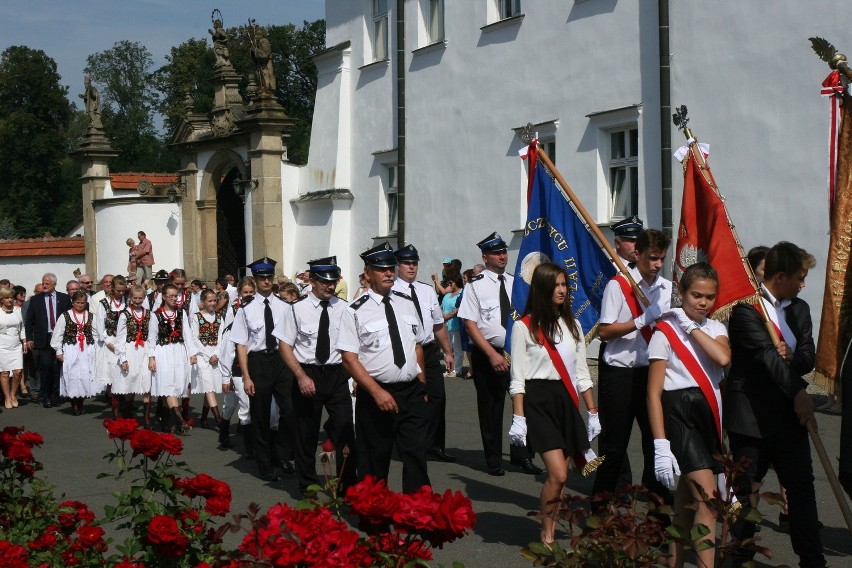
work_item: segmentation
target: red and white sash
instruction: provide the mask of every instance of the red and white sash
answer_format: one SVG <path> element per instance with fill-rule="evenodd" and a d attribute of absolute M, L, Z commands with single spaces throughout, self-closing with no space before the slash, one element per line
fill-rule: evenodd
<path fill-rule="evenodd" d="M 661 332 L 666 337 L 675 353 L 683 363 L 687 370 L 699 387 L 712 411 L 721 449 L 722 435 L 721 413 L 719 403 L 711 380 L 690 348 L 680 337 L 678 333 L 668 321 L 658 321 L 654 330 Z"/>
<path fill-rule="evenodd" d="M 573 403 L 578 412 L 580 411 L 578 394 L 575 387 L 564 360 L 555 347 L 547 338 L 539 326 L 537 336 L 538 340 L 545 349 L 550 357 L 551 361 L 560 377 L 564 386 L 568 392 Z M 586 457 L 583 452 L 577 451 L 571 456 L 576 466 L 581 471 L 587 462 Z M 529 314 L 520 319 L 531 333 L 531 319 Z"/>
<path fill-rule="evenodd" d="M 613 278 L 620 286 L 631 314 L 634 319 L 644 313 L 644 310 L 640 308 L 640 302 L 628 280 L 623 274 L 618 273 Z M 647 344 L 650 341 L 654 330 L 649 326 L 645 326 L 640 331 Z"/>

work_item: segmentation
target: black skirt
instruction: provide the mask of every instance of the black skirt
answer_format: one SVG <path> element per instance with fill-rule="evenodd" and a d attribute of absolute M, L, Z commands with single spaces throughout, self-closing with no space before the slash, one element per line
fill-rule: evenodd
<path fill-rule="evenodd" d="M 576 452 L 583 452 L 590 448 L 586 426 L 578 410 L 575 406 L 562 381 L 550 380 L 527 380 L 525 384 L 524 409 L 527 425 L 527 446 L 535 452 L 542 453 L 556 449 L 562 449 L 567 458 Z"/>
<path fill-rule="evenodd" d="M 669 391 L 663 391 L 662 400 L 666 432 L 673 453 L 683 474 L 708 468 L 717 474 L 722 472 L 721 464 L 713 455 L 721 453 L 720 444 L 712 411 L 700 388 L 694 387 Z"/>

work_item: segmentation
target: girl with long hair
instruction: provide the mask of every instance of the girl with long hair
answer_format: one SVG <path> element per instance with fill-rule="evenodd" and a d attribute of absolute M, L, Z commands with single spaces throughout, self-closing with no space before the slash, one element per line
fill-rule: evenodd
<path fill-rule="evenodd" d="M 104 385 L 94 379 L 95 345 L 94 315 L 86 309 L 89 298 L 85 291 L 79 290 L 71 296 L 72 308 L 57 318 L 51 340 L 51 346 L 56 352 L 56 360 L 62 363 L 62 373 L 60 383 L 60 396 L 71 398 L 71 409 L 74 417 L 85 413 L 82 405 L 85 398 L 93 397 L 104 390 Z"/>
<path fill-rule="evenodd" d="M 601 430 L 592 391 L 592 382 L 586 360 L 586 348 L 581 327 L 572 314 L 567 274 L 564 269 L 553 263 L 542 263 L 533 271 L 528 298 L 521 319 L 514 323 L 511 340 L 511 380 L 509 389 L 513 405 L 513 423 L 509 439 L 521 442 L 525 436 L 530 448 L 540 453 L 548 474 L 540 494 L 542 518 L 541 541 L 548 547 L 554 539 L 556 517 L 562 492 L 568 476 L 569 460 L 578 455 L 587 455 L 591 441 Z M 589 429 L 584 423 L 578 406 L 582 397 L 589 415 Z"/>

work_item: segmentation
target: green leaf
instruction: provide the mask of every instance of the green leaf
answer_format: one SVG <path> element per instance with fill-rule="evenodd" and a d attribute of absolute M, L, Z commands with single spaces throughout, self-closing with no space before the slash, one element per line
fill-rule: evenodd
<path fill-rule="evenodd" d="M 539 555 L 550 555 L 551 552 L 542 542 L 536 541 L 529 544 L 529 549 L 533 552 Z"/>
<path fill-rule="evenodd" d="M 693 526 L 690 533 L 690 537 L 692 541 L 697 541 L 710 533 L 710 528 L 703 524 L 698 524 Z"/>
<path fill-rule="evenodd" d="M 709 539 L 704 539 L 706 540 L 702 540 L 695 545 L 694 550 L 697 552 L 710 549 L 715 548 L 715 543 Z"/>
<path fill-rule="evenodd" d="M 587 527 L 595 529 L 601 527 L 601 519 L 596 516 L 592 516 L 587 518 L 585 523 Z"/>
<path fill-rule="evenodd" d="M 742 518 L 746 521 L 754 523 L 760 523 L 763 518 L 757 508 L 750 508 L 746 514 Z"/>

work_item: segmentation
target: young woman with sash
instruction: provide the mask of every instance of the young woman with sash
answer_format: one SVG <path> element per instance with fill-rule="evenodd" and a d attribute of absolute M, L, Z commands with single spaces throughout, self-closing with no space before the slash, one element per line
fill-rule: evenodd
<path fill-rule="evenodd" d="M 589 442 L 601 431 L 592 391 L 593 386 L 586 360 L 586 348 L 581 327 L 572 314 L 567 275 L 561 267 L 551 263 L 541 263 L 533 272 L 527 303 L 520 320 L 514 323 L 511 340 L 511 380 L 509 390 L 513 404 L 513 422 L 509 440 L 524 438 L 531 449 L 540 453 L 548 473 L 540 494 L 542 518 L 541 541 L 549 547 L 554 539 L 556 517 L 563 488 L 567 480 L 570 460 L 580 467 L 593 458 Z M 589 425 L 588 432 L 580 412 L 579 401 L 581 396 L 588 412 Z"/>
<path fill-rule="evenodd" d="M 144 414 L 144 427 L 151 428 L 150 409 L 151 373 L 148 368 L 148 354 L 147 341 L 150 318 L 150 311 L 145 308 L 145 288 L 138 284 L 131 287 L 127 308 L 119 316 L 116 331 L 116 353 L 120 371 L 113 383 L 112 391 L 115 396 L 124 395 L 122 414 L 125 418 L 133 418 L 133 401 L 136 394 L 143 394 Z"/>
<path fill-rule="evenodd" d="M 675 523 L 685 528 L 704 524 L 711 531 L 701 539 L 715 542 L 716 513 L 702 501 L 701 490 L 711 497 L 717 489 L 717 475 L 723 470 L 713 454 L 723 453 L 722 445 L 721 398 L 719 384 L 723 377 L 724 367 L 730 363 L 731 351 L 725 327 L 720 322 L 706 318 L 714 305 L 718 288 L 718 274 L 709 264 L 702 262 L 688 267 L 679 283 L 683 307 L 669 310 L 657 323 L 649 348 L 648 415 L 654 438 L 655 475 L 660 482 L 671 490 L 675 487 L 675 475 L 681 475 L 675 496 Z M 714 547 L 697 552 L 699 567 L 714 567 L 715 551 Z M 672 544 L 670 566 L 683 566 L 684 557 L 682 545 Z"/>

